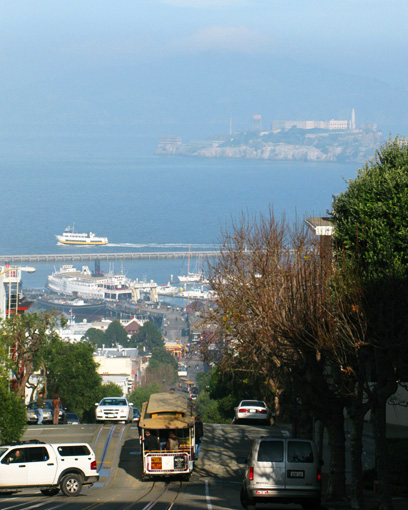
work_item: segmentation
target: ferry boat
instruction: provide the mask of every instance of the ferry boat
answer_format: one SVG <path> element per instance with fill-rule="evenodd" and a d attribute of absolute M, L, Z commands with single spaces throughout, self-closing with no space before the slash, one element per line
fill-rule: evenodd
<path fill-rule="evenodd" d="M 83 266 L 81 270 L 77 270 L 73 265 L 62 265 L 58 271 L 57 270 L 47 277 L 47 287 L 53 292 L 67 296 L 79 297 L 85 299 L 102 299 L 108 301 L 124 301 L 132 299 L 132 294 L 131 281 L 123 274 L 118 274 L 108 273 L 103 275 L 99 274 L 93 274 L 90 270 L 88 266 Z"/>
<path fill-rule="evenodd" d="M 62 245 L 104 245 L 108 244 L 108 237 L 100 237 L 96 236 L 93 232 L 83 233 L 79 233 L 74 231 L 74 227 L 68 226 L 62 235 L 56 235 L 57 240 L 57 244 Z"/>

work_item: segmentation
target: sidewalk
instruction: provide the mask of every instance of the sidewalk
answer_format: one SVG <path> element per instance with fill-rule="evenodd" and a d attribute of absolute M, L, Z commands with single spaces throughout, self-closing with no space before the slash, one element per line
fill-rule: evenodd
<path fill-rule="evenodd" d="M 387 424 L 387 438 L 408 438 L 408 427 Z M 364 490 L 364 508 L 368 510 L 374 510 L 378 508 L 378 497 L 375 493 L 374 490 Z M 349 502 L 339 502 L 329 501 L 325 502 L 323 499 L 322 504 L 322 508 L 329 510 L 348 510 L 351 508 Z M 401 496 L 392 498 L 393 508 L 395 510 L 408 510 L 408 495 L 406 496 Z M 372 427 L 370 423 L 364 423 L 364 436 L 368 437 L 372 437 Z"/>
<path fill-rule="evenodd" d="M 378 508 L 378 499 L 375 495 L 373 491 L 364 491 L 364 508 L 367 510 L 374 510 Z M 350 510 L 350 504 L 347 502 L 325 502 L 323 499 L 322 504 L 322 509 L 329 510 Z M 392 498 L 393 510 L 408 510 L 408 497 L 396 497 Z"/>

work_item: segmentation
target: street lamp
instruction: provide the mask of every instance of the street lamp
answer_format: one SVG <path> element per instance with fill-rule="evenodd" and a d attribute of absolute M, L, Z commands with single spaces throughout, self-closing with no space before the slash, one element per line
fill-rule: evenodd
<path fill-rule="evenodd" d="M 14 290 L 16 298 L 15 306 L 16 313 L 18 309 L 18 286 L 21 281 L 21 272 L 34 273 L 37 269 L 33 267 L 11 267 L 8 263 L 4 266 L 0 266 L 0 318 L 4 320 L 7 316 L 7 311 L 10 312 L 11 308 L 11 297 Z M 7 301 L 6 284 L 8 284 L 8 303 Z"/>

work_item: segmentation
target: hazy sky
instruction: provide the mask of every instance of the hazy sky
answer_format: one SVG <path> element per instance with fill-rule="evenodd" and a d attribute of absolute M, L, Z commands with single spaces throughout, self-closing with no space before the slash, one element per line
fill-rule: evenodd
<path fill-rule="evenodd" d="M 263 127 L 267 129 L 272 119 L 349 119 L 351 110 L 355 107 L 357 124 L 374 123 L 386 134 L 408 134 L 408 51 L 407 34 L 408 0 L 24 0 L 0 0 L 0 135 L 26 137 L 39 132 L 58 134 L 104 132 L 135 134 L 145 133 L 152 137 L 171 134 L 190 139 L 228 132 L 231 117 L 234 129 L 243 130 L 250 127 L 252 113 L 262 114 Z"/>

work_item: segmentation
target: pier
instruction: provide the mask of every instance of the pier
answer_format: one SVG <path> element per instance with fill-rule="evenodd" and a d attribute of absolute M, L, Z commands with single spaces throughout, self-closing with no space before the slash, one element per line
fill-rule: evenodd
<path fill-rule="evenodd" d="M 31 262 L 86 261 L 98 259 L 101 260 L 125 260 L 148 259 L 159 259 L 192 258 L 197 257 L 204 258 L 217 256 L 220 252 L 216 251 L 164 251 L 160 252 L 114 252 L 80 253 L 39 254 L 19 255 L 0 255 L 0 263 Z"/>

